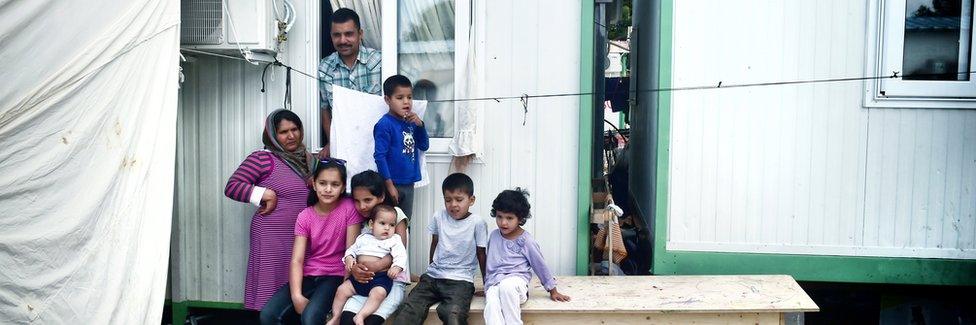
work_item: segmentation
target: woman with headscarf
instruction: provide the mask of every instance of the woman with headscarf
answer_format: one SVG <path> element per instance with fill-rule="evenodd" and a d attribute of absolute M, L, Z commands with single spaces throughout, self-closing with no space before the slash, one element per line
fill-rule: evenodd
<path fill-rule="evenodd" d="M 310 190 L 307 184 L 318 162 L 307 150 L 303 142 L 303 124 L 296 114 L 288 110 L 278 109 L 268 115 L 263 134 L 264 149 L 253 152 L 241 164 L 225 185 L 225 195 L 233 200 L 251 203 L 259 207 L 252 218 L 250 228 L 250 247 L 246 276 L 244 306 L 248 309 L 260 310 L 279 287 L 288 282 L 289 263 L 294 239 L 295 222 L 298 215 L 307 205 Z"/>

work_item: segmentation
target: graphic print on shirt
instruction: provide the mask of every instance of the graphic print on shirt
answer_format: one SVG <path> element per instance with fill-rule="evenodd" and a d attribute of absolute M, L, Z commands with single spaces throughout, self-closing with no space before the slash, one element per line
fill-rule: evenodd
<path fill-rule="evenodd" d="M 415 160 L 414 149 L 415 151 L 415 141 L 412 132 L 402 131 L 403 139 L 403 153 L 411 158 L 411 160 Z"/>

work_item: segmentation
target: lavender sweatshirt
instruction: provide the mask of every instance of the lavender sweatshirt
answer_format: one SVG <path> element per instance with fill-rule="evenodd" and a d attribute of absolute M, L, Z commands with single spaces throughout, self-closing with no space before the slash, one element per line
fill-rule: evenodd
<path fill-rule="evenodd" d="M 527 230 L 514 240 L 509 240 L 503 237 L 497 228 L 490 233 L 487 254 L 485 289 L 498 284 L 502 280 L 511 276 L 521 277 L 528 283 L 532 278 L 531 272 L 535 272 L 546 290 L 550 290 L 556 287 L 556 281 L 547 266 L 538 244 Z"/>

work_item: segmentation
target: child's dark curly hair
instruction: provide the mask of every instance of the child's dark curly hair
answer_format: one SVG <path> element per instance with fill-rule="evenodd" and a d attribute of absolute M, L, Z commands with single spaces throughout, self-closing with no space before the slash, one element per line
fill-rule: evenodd
<path fill-rule="evenodd" d="M 496 217 L 496 212 L 503 212 L 515 214 L 519 219 L 519 224 L 520 226 L 524 225 L 531 216 L 530 210 L 531 206 L 528 200 L 529 192 L 517 186 L 514 190 L 505 190 L 498 194 L 492 203 L 491 213 L 492 217 Z"/>

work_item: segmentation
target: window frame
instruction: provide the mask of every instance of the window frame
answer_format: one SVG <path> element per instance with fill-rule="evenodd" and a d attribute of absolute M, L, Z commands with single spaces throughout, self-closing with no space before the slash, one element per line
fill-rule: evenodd
<path fill-rule="evenodd" d="M 864 106 L 882 108 L 925 108 L 976 109 L 976 74 L 970 74 L 970 81 L 904 80 L 897 78 L 879 78 L 865 81 Z M 906 9 L 907 0 L 874 0 L 869 2 L 868 42 L 866 48 L 865 76 L 888 76 L 897 71 L 902 76 Z M 973 41 L 972 28 L 970 34 L 970 71 L 976 70 L 976 48 Z M 970 27 L 976 19 L 970 19 Z"/>
<path fill-rule="evenodd" d="M 399 32 L 398 28 L 399 12 L 399 1 L 389 1 L 383 3 L 381 10 L 382 29 L 381 33 L 382 45 L 382 80 L 399 73 L 398 65 L 399 51 Z M 459 67 L 463 66 L 464 62 L 459 62 L 464 56 L 460 54 L 468 52 L 468 42 L 459 42 L 458 37 L 462 35 L 469 35 L 471 7 L 469 1 L 463 1 L 453 0 L 455 5 L 454 75 L 455 81 L 460 80 L 462 71 Z M 450 152 L 450 145 L 455 135 L 448 137 L 430 137 L 430 148 L 427 152 L 431 154 L 446 154 Z M 457 105 L 454 105 L 453 124 L 455 128 L 459 127 Z M 459 97 L 460 91 L 455 82 L 453 91 L 455 99 Z"/>

